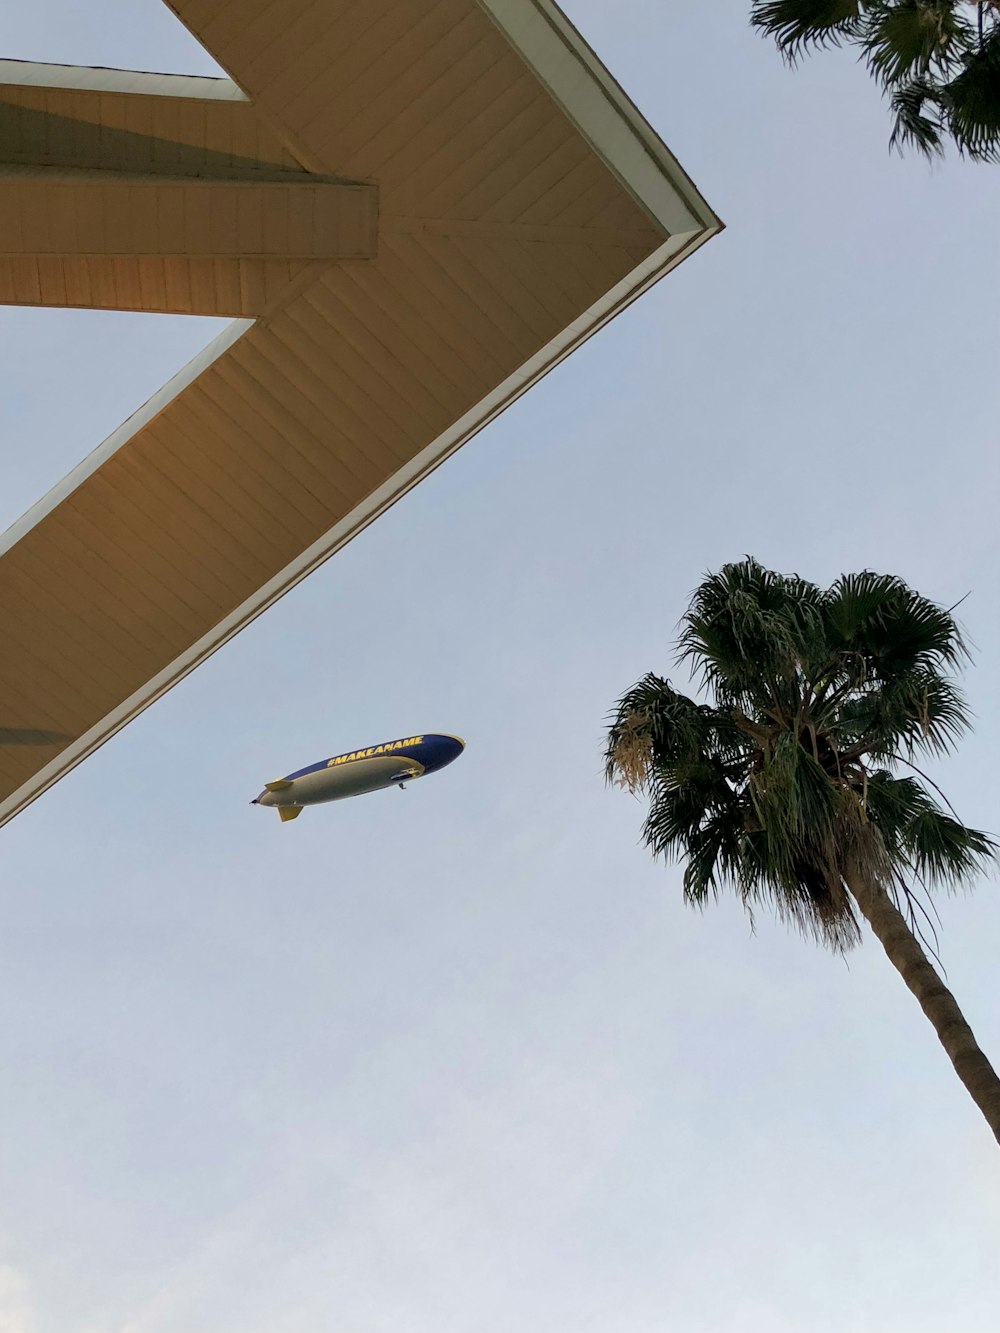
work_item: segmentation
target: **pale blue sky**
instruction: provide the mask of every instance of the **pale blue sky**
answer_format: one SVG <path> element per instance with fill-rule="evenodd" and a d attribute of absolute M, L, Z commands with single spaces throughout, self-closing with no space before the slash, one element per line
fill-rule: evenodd
<path fill-rule="evenodd" d="M 762 917 L 755 937 L 731 901 L 698 916 L 680 905 L 678 870 L 652 866 L 638 843 L 641 807 L 601 783 L 602 719 L 619 692 L 647 669 L 669 670 L 672 629 L 701 573 L 743 553 L 822 581 L 864 566 L 897 572 L 931 596 L 962 606 L 978 659 L 966 678 L 978 731 L 937 774 L 968 821 L 997 831 L 998 633 L 998 169 L 889 157 L 885 112 L 850 56 L 816 58 L 793 76 L 746 26 L 747 0 L 571 0 L 566 9 L 688 169 L 730 228 L 582 349 L 370 529 L 0 834 L 0 1330 L 4 1333 L 830 1333 L 993 1333 L 1000 1285 L 1000 1158 L 904 985 L 871 942 L 844 964 Z M 212 321 L 0 309 L 0 524 L 12 519 L 211 337 Z M 156 0 L 46 1 L 6 16 L 3 55 L 203 73 L 214 66 Z M 467 754 L 433 781 L 279 821 L 247 803 L 265 778 L 337 751 L 417 729 L 464 734 Z M 947 974 L 985 1048 L 1000 1060 L 997 882 L 941 906 Z"/>

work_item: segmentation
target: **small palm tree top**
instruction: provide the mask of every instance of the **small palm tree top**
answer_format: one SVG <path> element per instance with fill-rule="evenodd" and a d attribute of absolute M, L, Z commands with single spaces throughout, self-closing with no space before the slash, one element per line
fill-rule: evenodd
<path fill-rule="evenodd" d="M 901 149 L 911 145 L 930 157 L 942 153 L 944 138 L 949 136 L 962 154 L 978 161 L 1000 161 L 1000 0 L 840 0 L 751 0 L 751 24 L 773 38 L 790 64 L 811 48 L 853 45 L 889 99 L 895 119 L 890 144 Z"/>
<path fill-rule="evenodd" d="M 655 855 L 684 859 L 683 893 L 697 905 L 727 887 L 735 890 L 748 908 L 770 902 L 782 917 L 841 951 L 857 942 L 858 926 L 847 884 L 853 872 L 907 897 L 912 883 L 953 888 L 992 860 L 996 846 L 986 834 L 967 827 L 940 805 L 912 762 L 921 752 L 946 753 L 969 725 L 968 709 L 953 676 L 968 654 L 953 614 L 921 596 L 895 576 L 866 572 L 844 575 L 826 590 L 797 576 L 782 576 L 748 558 L 704 579 L 682 622 L 678 659 L 699 676 L 708 701 L 698 703 L 655 674 L 646 675 L 622 697 L 612 718 L 606 753 L 607 778 L 650 797 L 643 838 Z"/>

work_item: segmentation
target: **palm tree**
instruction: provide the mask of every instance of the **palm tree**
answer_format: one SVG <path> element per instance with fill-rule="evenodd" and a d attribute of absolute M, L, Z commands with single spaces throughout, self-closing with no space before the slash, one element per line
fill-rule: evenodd
<path fill-rule="evenodd" d="M 809 48 L 853 45 L 890 101 L 894 117 L 891 147 L 913 146 L 929 157 L 943 153 L 943 137 L 949 136 L 962 154 L 979 161 L 1000 161 L 1000 0 L 846 0 L 751 0 L 751 24 L 774 38 L 781 53 L 791 65 Z"/>
<path fill-rule="evenodd" d="M 838 952 L 860 941 L 858 915 L 863 916 L 929 1019 L 963 1083 L 1000 1142 L 1000 1081 L 920 942 L 918 888 L 956 888 L 993 860 L 997 847 L 987 835 L 965 826 L 935 800 L 936 785 L 912 762 L 921 752 L 946 753 L 969 725 L 967 708 L 951 673 L 968 654 L 952 614 L 917 594 L 897 577 L 867 572 L 841 576 L 827 591 L 796 576 L 781 576 L 748 558 L 704 579 L 681 623 L 678 658 L 699 676 L 710 700 L 700 704 L 650 673 L 621 697 L 608 733 L 606 777 L 650 800 L 642 837 L 655 856 L 684 859 L 683 891 L 686 902 L 700 907 L 726 887 L 736 892 L 749 912 L 765 902 L 782 918 Z"/>

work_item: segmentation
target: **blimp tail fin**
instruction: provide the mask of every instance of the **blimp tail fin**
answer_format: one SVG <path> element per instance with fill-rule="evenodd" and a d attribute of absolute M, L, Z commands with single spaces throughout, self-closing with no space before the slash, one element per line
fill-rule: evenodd
<path fill-rule="evenodd" d="M 284 778 L 265 783 L 265 787 L 268 791 L 277 792 L 287 790 L 292 784 L 290 780 Z"/>
<path fill-rule="evenodd" d="M 297 806 L 287 805 L 277 807 L 281 821 L 284 822 L 295 819 L 302 812 L 303 806 Z"/>

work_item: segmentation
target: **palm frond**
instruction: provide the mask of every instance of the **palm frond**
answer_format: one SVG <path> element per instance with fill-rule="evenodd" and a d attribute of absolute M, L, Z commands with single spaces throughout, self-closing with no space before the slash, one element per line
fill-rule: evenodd
<path fill-rule="evenodd" d="M 940 99 L 945 111 L 946 123 L 960 151 L 974 161 L 1000 162 L 1000 25 L 984 43 L 966 54 L 961 72 L 942 86 Z"/>
<path fill-rule="evenodd" d="M 668 680 L 649 673 L 619 700 L 610 728 L 605 756 L 606 779 L 634 792 L 643 790 L 652 775 L 654 760 L 660 763 L 688 760 L 699 755 L 705 746 L 712 743 L 712 732 L 721 724 L 713 709 L 697 704 L 673 688 Z"/>
<path fill-rule="evenodd" d="M 959 739 L 970 727 L 969 713 L 963 694 L 953 682 L 934 671 L 918 669 L 843 701 L 833 730 L 842 751 L 857 751 L 881 762 L 902 750 L 908 756 L 920 753 L 946 754 L 954 749 Z"/>
<path fill-rule="evenodd" d="M 864 58 L 884 89 L 891 89 L 903 81 L 927 75 L 933 70 L 946 73 L 969 47 L 975 36 L 973 27 L 960 12 L 954 0 L 897 0 L 873 7 L 861 44 Z"/>
<path fill-rule="evenodd" d="M 751 24 L 775 39 L 778 48 L 789 63 L 794 63 L 806 49 L 838 45 L 858 32 L 863 13 L 870 6 L 862 0 L 754 0 L 751 9 Z"/>
<path fill-rule="evenodd" d="M 890 104 L 895 116 L 890 140 L 890 148 L 902 152 L 905 147 L 913 146 L 930 159 L 944 154 L 943 140 L 942 99 L 940 87 L 926 77 L 915 77 L 899 84 L 891 93 Z M 928 107 L 935 109 L 932 114 L 928 114 Z"/>
<path fill-rule="evenodd" d="M 853 45 L 889 101 L 893 119 L 889 146 L 899 151 L 913 147 L 930 159 L 942 154 L 947 137 L 971 161 L 1000 162 L 1000 5 L 994 0 L 975 5 L 956 0 L 752 0 L 750 24 L 774 39 L 784 59 L 792 65 L 809 49 Z"/>
<path fill-rule="evenodd" d="M 685 848 L 686 861 L 683 877 L 683 889 L 685 900 L 691 905 L 702 906 L 710 896 L 714 898 L 728 885 L 739 885 L 743 877 L 747 858 L 746 840 L 743 834 L 741 814 L 735 805 L 706 816 L 690 831 Z"/>
<path fill-rule="evenodd" d="M 867 791 L 867 808 L 869 815 L 897 862 L 908 866 L 930 885 L 954 888 L 988 867 L 997 854 L 997 844 L 986 834 L 968 827 L 942 809 L 919 781 L 911 777 L 897 777 L 882 769 L 870 776 Z"/>
<path fill-rule="evenodd" d="M 712 689 L 720 706 L 754 708 L 766 694 L 772 704 L 792 680 L 801 664 L 813 658 L 822 642 L 821 592 L 818 587 L 796 576 L 781 576 L 765 569 L 754 558 L 746 557 L 743 561 L 724 566 L 718 574 L 708 575 L 693 595 L 678 643 L 678 661 L 687 663 L 706 686 Z"/>
<path fill-rule="evenodd" d="M 841 648 L 850 647 L 870 660 L 871 668 L 881 682 L 922 667 L 932 670 L 955 668 L 970 656 L 961 632 L 951 613 L 914 591 L 897 576 L 864 571 L 858 574 L 844 575 L 835 582 L 824 600 L 824 614 L 831 632 L 837 636 Z"/>

